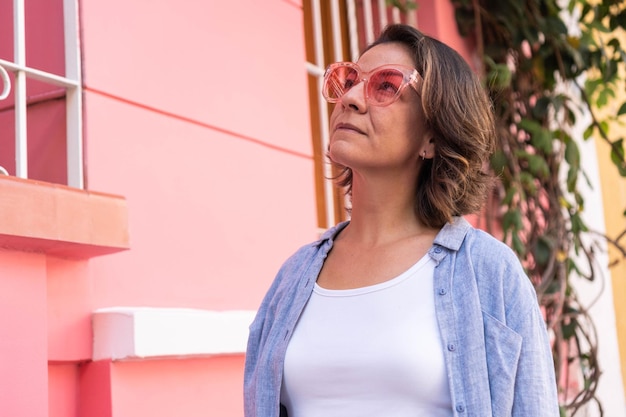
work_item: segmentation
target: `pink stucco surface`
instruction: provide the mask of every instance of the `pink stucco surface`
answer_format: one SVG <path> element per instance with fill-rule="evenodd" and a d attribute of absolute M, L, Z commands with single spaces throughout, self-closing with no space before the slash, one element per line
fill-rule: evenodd
<path fill-rule="evenodd" d="M 162 417 L 180 416 L 191 417 L 220 416 L 243 416 L 243 406 L 241 388 L 243 361 L 243 355 L 228 357 L 181 360 L 155 360 L 147 362 L 117 362 L 112 365 L 112 382 L 113 416 L 139 416 Z"/>
<path fill-rule="evenodd" d="M 105 2 L 86 2 L 82 4 L 84 49 L 84 79 L 87 87 L 236 132 L 307 154 L 311 153 L 306 105 L 307 100 L 302 10 L 290 3 L 281 0 L 263 1 L 187 1 L 184 7 L 173 1 L 154 2 L 146 0 L 136 1 L 113 0 Z"/>
<path fill-rule="evenodd" d="M 467 40 L 462 37 L 459 32 L 456 24 L 454 7 L 451 1 L 433 0 L 423 0 L 418 2 L 419 6 L 417 10 L 419 29 L 425 33 L 445 43 L 453 48 L 475 69 L 477 65 L 477 58 Z"/>
<path fill-rule="evenodd" d="M 90 187 L 112 189 L 126 196 L 128 202 L 131 251 L 111 257 L 92 260 L 96 301 L 99 306 L 126 305 L 191 306 L 205 308 L 255 308 L 261 288 L 266 287 L 282 259 L 301 242 L 314 238 L 313 168 L 311 160 L 262 146 L 222 133 L 166 117 L 94 94 L 87 93 L 88 106 L 87 123 L 90 127 L 89 168 L 97 173 L 90 176 Z"/>
<path fill-rule="evenodd" d="M 192 2 L 181 8 L 173 2 L 89 2 L 83 5 L 85 108 L 87 177 L 89 189 L 112 190 L 128 198 L 131 252 L 92 261 L 94 301 L 97 306 L 123 305 L 190 306 L 204 308 L 255 308 L 280 263 L 298 245 L 315 237 L 314 184 L 303 46 L 302 11 L 289 2 Z"/>
<path fill-rule="evenodd" d="M 46 293 L 46 257 L 40 254 L 18 253 L 10 251 L 0 250 L 0 336 L 0 405 L 0 414 L 13 417 L 47 416 L 48 391 L 47 386 Z"/>
<path fill-rule="evenodd" d="M 53 362 L 48 365 L 48 412 L 47 417 L 64 417 L 81 415 L 79 412 L 79 405 L 81 398 L 81 392 L 79 382 L 79 364 L 72 362 Z"/>
<path fill-rule="evenodd" d="M 47 311 L 47 334 L 48 340 L 47 351 L 49 361 L 58 362 L 69 362 L 84 361 L 91 358 L 91 313 L 94 295 L 92 282 L 89 278 L 88 260 L 71 260 L 54 257 L 48 257 L 46 262 L 47 276 L 47 283 L 46 287 L 47 299 L 46 307 Z"/>

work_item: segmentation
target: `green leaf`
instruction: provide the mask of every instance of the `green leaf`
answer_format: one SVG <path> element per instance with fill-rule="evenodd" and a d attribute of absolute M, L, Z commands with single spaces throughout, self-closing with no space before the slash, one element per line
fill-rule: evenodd
<path fill-rule="evenodd" d="M 568 170 L 566 182 L 568 192 L 573 192 L 576 188 L 578 178 L 579 170 L 577 167 L 570 166 Z"/>
<path fill-rule="evenodd" d="M 582 196 L 579 192 L 574 192 L 574 198 L 580 210 L 580 211 L 584 211 L 584 200 Z"/>
<path fill-rule="evenodd" d="M 550 16 L 546 18 L 546 25 L 550 30 L 552 32 L 558 35 L 562 35 L 566 36 L 568 33 L 568 29 L 564 22 L 558 17 L 554 16 Z"/>
<path fill-rule="evenodd" d="M 625 154 L 623 144 L 623 137 L 622 139 L 617 140 L 612 143 L 610 156 L 612 161 L 617 168 L 620 175 L 626 177 L 626 165 Z"/>
<path fill-rule="evenodd" d="M 551 154 L 553 146 L 552 145 L 553 138 L 552 133 L 546 129 L 542 129 L 535 133 L 531 135 L 531 144 L 536 148 L 540 150 L 545 154 Z"/>
<path fill-rule="evenodd" d="M 418 6 L 415 1 L 411 1 L 391 0 L 386 0 L 386 5 L 389 6 L 397 8 L 403 13 L 405 13 L 411 10 L 417 9 Z"/>
<path fill-rule="evenodd" d="M 606 43 L 606 45 L 611 47 L 616 50 L 620 49 L 620 43 L 618 39 L 616 38 L 612 38 L 611 40 Z"/>
<path fill-rule="evenodd" d="M 494 153 L 491 158 L 491 165 L 496 175 L 501 175 L 505 169 L 508 165 L 508 160 L 506 156 L 502 150 L 498 149 Z"/>
<path fill-rule="evenodd" d="M 588 96 L 593 96 L 597 88 L 602 85 L 602 80 L 600 79 L 596 79 L 588 78 L 585 82 L 584 88 L 585 92 Z"/>
<path fill-rule="evenodd" d="M 582 232 L 587 232 L 588 230 L 587 226 L 586 225 L 582 219 L 578 214 L 575 213 L 570 216 L 572 233 L 576 234 L 577 235 L 581 233 Z"/>
<path fill-rule="evenodd" d="M 565 155 L 565 159 L 568 164 L 573 167 L 578 168 L 580 165 L 580 154 L 578 146 L 574 140 L 570 140 L 566 142 Z"/>
<path fill-rule="evenodd" d="M 552 98 L 545 96 L 539 98 L 536 103 L 532 110 L 532 112 L 534 117 L 540 119 L 547 116 L 549 107 L 552 103 Z"/>
<path fill-rule="evenodd" d="M 546 161 L 543 157 L 536 155 L 529 155 L 528 158 L 529 168 L 530 172 L 534 174 L 541 179 L 549 177 L 550 171 L 548 165 Z"/>
<path fill-rule="evenodd" d="M 508 189 L 504 198 L 502 201 L 502 205 L 507 206 L 511 204 L 515 196 L 517 195 L 517 191 L 516 187 L 513 186 Z"/>
<path fill-rule="evenodd" d="M 598 108 L 602 108 L 606 106 L 608 104 L 612 91 L 606 88 L 603 88 L 598 95 L 597 99 L 596 99 L 595 103 Z"/>
<path fill-rule="evenodd" d="M 575 262 L 570 258 L 568 258 L 567 261 L 567 268 L 568 274 L 571 274 L 573 272 L 577 274 L 578 276 L 582 276 L 583 275 L 582 273 Z"/>
<path fill-rule="evenodd" d="M 601 131 L 604 135 L 608 135 L 609 131 L 609 125 L 607 121 L 602 121 L 598 124 L 601 126 L 599 126 Z"/>
<path fill-rule="evenodd" d="M 594 30 L 596 30 L 601 33 L 610 33 L 610 29 L 602 24 L 602 22 L 594 20 L 595 21 L 593 21 L 589 23 L 589 27 L 593 29 Z"/>
<path fill-rule="evenodd" d="M 502 222 L 503 229 L 507 230 L 511 229 L 515 231 L 523 230 L 523 225 L 521 213 L 518 209 L 513 209 L 506 212 L 503 217 L 503 224 Z"/>
<path fill-rule="evenodd" d="M 521 172 L 519 176 L 520 180 L 520 182 L 523 186 L 525 191 L 529 194 L 532 195 L 536 195 L 537 191 L 537 187 L 536 180 L 534 176 L 528 172 Z"/>
<path fill-rule="evenodd" d="M 494 64 L 491 68 L 487 75 L 487 83 L 488 87 L 494 90 L 502 90 L 510 87 L 512 78 L 512 74 L 507 64 Z"/>
<path fill-rule="evenodd" d="M 626 113 L 626 102 L 624 102 L 619 109 L 617 113 L 617 116 L 620 116 Z"/>
<path fill-rule="evenodd" d="M 593 134 L 595 127 L 594 125 L 590 125 L 584 132 L 583 137 L 585 140 L 589 139 Z"/>
<path fill-rule="evenodd" d="M 553 249 L 553 243 L 548 237 L 540 236 L 533 248 L 533 253 L 535 260 L 538 264 L 543 266 L 547 265 L 550 259 Z"/>
<path fill-rule="evenodd" d="M 512 235 L 511 243 L 512 241 L 512 246 L 515 252 L 519 255 L 523 257 L 526 255 L 526 248 L 519 236 L 519 235 L 515 233 L 515 234 Z"/>
<path fill-rule="evenodd" d="M 568 322 L 562 324 L 561 327 L 562 334 L 564 339 L 567 340 L 575 336 L 577 327 L 578 327 L 578 323 L 576 319 L 574 318 L 570 318 Z"/>
<path fill-rule="evenodd" d="M 536 121 L 531 119 L 526 118 L 522 118 L 518 124 L 518 126 L 520 129 L 525 131 L 531 134 L 534 134 L 542 130 L 542 126 Z"/>

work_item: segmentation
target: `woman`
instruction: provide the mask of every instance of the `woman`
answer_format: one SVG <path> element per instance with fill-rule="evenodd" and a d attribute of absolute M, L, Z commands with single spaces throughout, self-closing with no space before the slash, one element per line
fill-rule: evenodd
<path fill-rule="evenodd" d="M 559 415 L 552 359 L 547 334 L 533 289 L 516 256 L 503 243 L 469 225 L 461 216 L 479 210 L 489 189 L 491 179 L 483 170 L 494 147 L 495 135 L 491 106 L 478 80 L 461 57 L 450 48 L 406 25 L 392 25 L 363 53 L 357 63 L 333 63 L 326 72 L 323 96 L 334 105 L 328 157 L 341 172 L 338 182 L 351 196 L 351 219 L 327 231 L 319 241 L 302 248 L 284 263 L 251 325 L 245 369 L 245 416 L 333 417 L 404 416 L 538 417 Z"/>

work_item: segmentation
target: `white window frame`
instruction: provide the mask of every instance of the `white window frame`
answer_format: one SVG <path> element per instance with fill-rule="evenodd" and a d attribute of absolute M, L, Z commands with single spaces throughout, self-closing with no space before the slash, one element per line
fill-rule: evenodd
<path fill-rule="evenodd" d="M 334 54 L 333 60 L 336 62 L 344 59 L 343 41 L 341 29 L 343 18 L 340 14 L 340 2 L 344 3 L 347 13 L 349 56 L 351 61 L 356 61 L 359 55 L 358 34 L 364 32 L 367 45 L 375 40 L 374 27 L 374 16 L 372 4 L 376 2 L 379 10 L 387 10 L 391 8 L 392 19 L 393 23 L 399 23 L 401 19 L 400 10 L 394 7 L 387 6 L 385 0 L 363 0 L 362 5 L 364 27 L 358 27 L 357 8 L 354 0 L 330 0 L 332 34 Z M 315 53 L 315 62 L 306 62 L 307 73 L 317 78 L 317 97 L 321 97 L 325 68 L 329 63 L 324 62 L 324 48 L 321 9 L 320 2 L 329 0 L 311 0 L 313 27 L 313 37 Z M 332 170 L 330 164 L 325 163 L 323 168 L 326 223 L 325 227 L 321 227 L 320 232 L 336 224 L 337 220 L 335 210 L 335 195 L 333 191 Z M 318 104 L 319 118 L 321 149 L 327 149 L 329 138 L 329 120 L 328 107 L 323 100 L 317 100 Z M 385 13 L 379 13 L 379 27 L 384 27 L 389 23 Z M 417 26 L 415 14 L 411 13 L 407 23 Z"/>
<path fill-rule="evenodd" d="M 27 137 L 27 108 L 26 81 L 27 77 L 64 88 L 66 92 L 66 138 L 67 160 L 67 181 L 69 186 L 82 189 L 84 185 L 82 132 L 82 92 L 78 14 L 78 0 L 63 0 L 65 69 L 65 77 L 34 68 L 28 67 L 26 63 L 25 21 L 24 4 L 25 0 L 13 0 L 14 44 L 14 58 L 12 62 L 0 58 L 0 75 L 3 85 L 0 100 L 6 98 L 9 94 L 11 87 L 7 71 L 14 73 L 15 77 L 15 143 L 16 177 L 28 178 Z"/>

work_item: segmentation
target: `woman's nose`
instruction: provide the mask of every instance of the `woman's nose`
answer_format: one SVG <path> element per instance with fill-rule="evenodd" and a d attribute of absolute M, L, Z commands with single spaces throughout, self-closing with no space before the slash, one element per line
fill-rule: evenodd
<path fill-rule="evenodd" d="M 341 98 L 341 102 L 343 106 L 356 110 L 358 112 L 362 113 L 366 111 L 367 105 L 365 95 L 365 84 L 367 84 L 363 81 L 355 85 L 346 92 Z"/>

